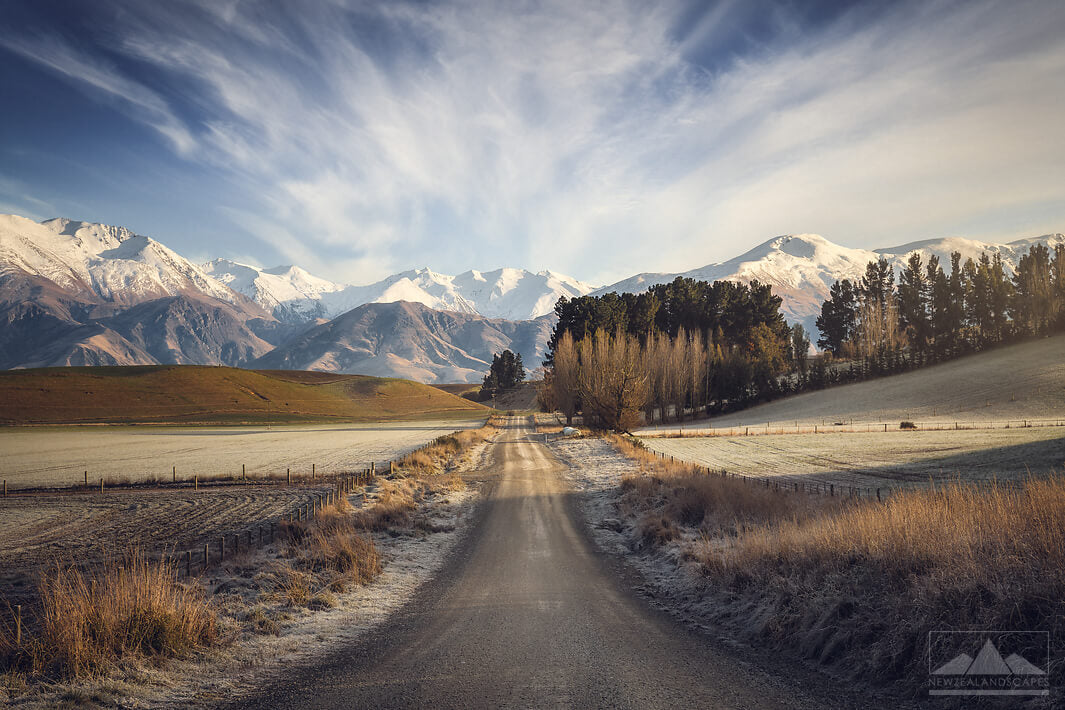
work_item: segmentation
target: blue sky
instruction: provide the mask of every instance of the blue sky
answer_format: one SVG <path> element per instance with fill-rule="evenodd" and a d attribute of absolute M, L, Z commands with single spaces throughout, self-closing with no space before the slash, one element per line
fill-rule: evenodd
<path fill-rule="evenodd" d="M 0 210 L 41 219 L 56 216 L 118 224 L 157 238 L 189 258 L 229 257 L 269 266 L 291 262 L 335 280 L 364 284 L 396 271 L 423 265 L 445 273 L 509 266 L 560 271 L 594 283 L 608 283 L 644 270 L 681 271 L 729 258 L 777 234 L 815 232 L 847 246 L 873 248 L 946 235 L 1005 240 L 1065 230 L 1065 6 L 1060 2 L 774 3 L 736 2 L 409 2 L 202 0 L 6 1 L 0 10 Z"/>

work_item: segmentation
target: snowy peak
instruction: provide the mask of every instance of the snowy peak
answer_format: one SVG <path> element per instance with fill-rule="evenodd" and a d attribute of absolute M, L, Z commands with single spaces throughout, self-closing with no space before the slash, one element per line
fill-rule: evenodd
<path fill-rule="evenodd" d="M 107 302 L 128 304 L 150 299 L 190 292 L 198 292 L 228 302 L 235 301 L 235 294 L 195 265 L 153 239 L 136 234 L 122 227 L 76 221 L 60 218 L 39 223 L 14 215 L 0 215 L 0 269 L 15 269 L 48 279 L 64 288 L 83 295 L 93 295 Z"/>
<path fill-rule="evenodd" d="M 436 272 L 427 267 L 404 271 L 365 286 L 339 284 L 314 276 L 295 266 L 264 269 L 222 259 L 217 259 L 202 266 L 207 273 L 271 311 L 281 320 L 302 322 L 316 318 L 332 318 L 367 303 L 390 303 L 401 301 L 421 304 L 429 308 L 513 320 L 533 319 L 552 312 L 554 305 L 561 296 L 572 297 L 589 293 L 592 287 L 569 277 L 549 271 L 534 273 L 522 269 L 504 268 L 486 272 L 472 270 L 453 276 Z"/>
<path fill-rule="evenodd" d="M 961 252 L 963 264 L 967 258 L 978 259 L 981 253 L 1001 254 L 1007 273 L 1012 273 L 1021 256 L 1035 244 L 1044 244 L 1052 249 L 1058 244 L 1065 244 L 1065 236 L 1057 234 L 1017 240 L 1004 245 L 956 237 L 913 242 L 896 247 L 874 250 L 856 249 L 840 246 L 816 234 L 795 234 L 775 237 L 733 259 L 680 273 L 644 273 L 597 290 L 596 294 L 611 292 L 641 292 L 653 285 L 670 282 L 679 276 L 707 281 L 728 280 L 749 283 L 752 279 L 772 286 L 774 293 L 782 298 L 782 310 L 788 321 L 802 323 L 810 333 L 817 333 L 814 322 L 833 282 L 842 279 L 860 280 L 868 263 L 883 256 L 898 273 L 904 268 L 909 255 L 915 251 L 921 252 L 925 264 L 934 253 L 945 270 L 950 269 L 950 254 L 955 251 Z"/>

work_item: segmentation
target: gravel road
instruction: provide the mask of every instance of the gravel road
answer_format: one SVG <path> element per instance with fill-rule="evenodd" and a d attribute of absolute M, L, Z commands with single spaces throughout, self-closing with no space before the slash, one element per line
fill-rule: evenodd
<path fill-rule="evenodd" d="M 575 496 L 559 476 L 559 464 L 541 444 L 534 442 L 525 425 L 514 420 L 495 446 L 493 467 L 478 475 L 488 479 L 489 492 L 465 540 L 456 548 L 441 573 L 392 619 L 357 645 L 341 649 L 317 666 L 293 670 L 257 696 L 245 699 L 237 708 L 544 707 L 660 707 L 763 708 L 858 707 L 857 701 L 809 680 L 811 673 L 802 669 L 766 672 L 760 663 L 746 660 L 754 651 L 727 648 L 720 642 L 688 630 L 631 592 L 625 571 L 596 549 L 579 516 Z"/>

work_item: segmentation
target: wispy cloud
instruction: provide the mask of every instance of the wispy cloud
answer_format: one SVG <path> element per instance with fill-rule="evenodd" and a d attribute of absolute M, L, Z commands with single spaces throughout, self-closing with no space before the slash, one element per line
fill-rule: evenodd
<path fill-rule="evenodd" d="M 0 37 L 0 43 L 127 107 L 132 117 L 158 130 L 182 158 L 228 174 L 244 205 L 253 194 L 260 211 L 228 209 L 227 215 L 293 260 L 336 279 L 366 281 L 414 264 L 488 266 L 504 263 L 566 271 L 588 280 L 608 281 L 644 269 L 684 269 L 729 256 L 777 233 L 813 231 L 859 247 L 959 231 L 1026 227 L 1029 206 L 1065 197 L 1065 140 L 1059 126 L 1065 103 L 1065 16 L 1058 3 L 917 3 L 884 10 L 859 9 L 816 25 L 778 8 L 763 34 L 738 43 L 752 11 L 747 3 L 722 3 L 703 10 L 679 4 L 626 1 L 503 4 L 486 2 L 368 4 L 335 0 L 271 8 L 255 2 L 124 3 L 106 56 L 50 36 Z M 134 67 L 152 67 L 152 87 Z M 1050 218 L 1065 220 L 1065 206 Z"/>

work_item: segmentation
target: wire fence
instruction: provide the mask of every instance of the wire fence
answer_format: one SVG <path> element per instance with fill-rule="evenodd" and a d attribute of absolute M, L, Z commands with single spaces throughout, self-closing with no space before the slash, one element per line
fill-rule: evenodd
<path fill-rule="evenodd" d="M 674 428 L 658 428 L 652 431 L 642 430 L 636 433 L 641 438 L 686 438 L 755 436 L 799 434 L 862 433 L 886 433 L 894 431 L 928 431 L 1013 429 L 1026 428 L 1065 427 L 1065 419 L 1017 419 L 1000 421 L 964 420 L 906 421 L 896 422 L 862 422 L 825 420 L 821 424 L 805 422 L 772 422 L 724 427 L 688 428 L 681 426 Z"/>

